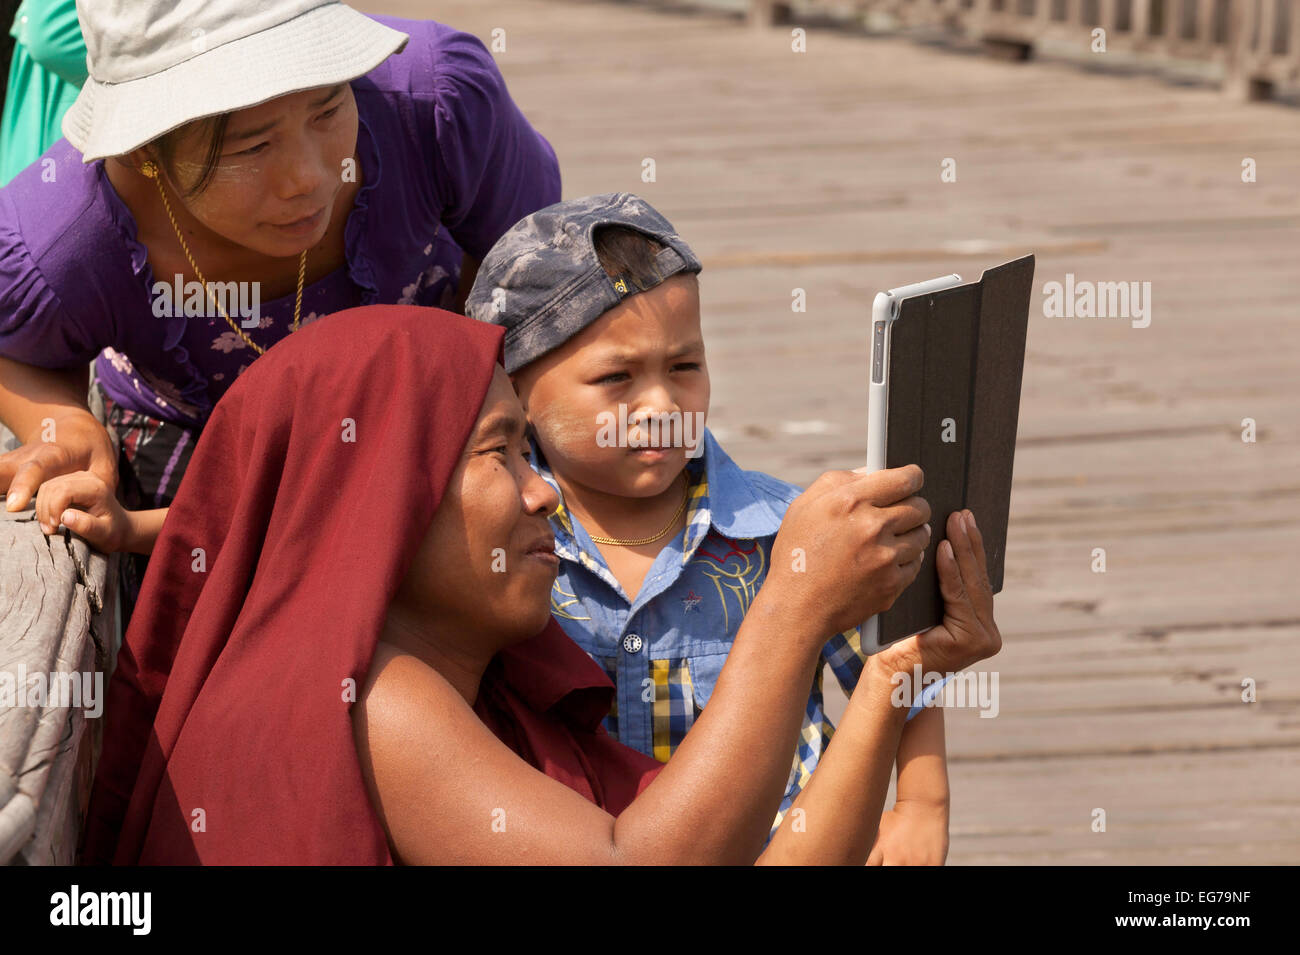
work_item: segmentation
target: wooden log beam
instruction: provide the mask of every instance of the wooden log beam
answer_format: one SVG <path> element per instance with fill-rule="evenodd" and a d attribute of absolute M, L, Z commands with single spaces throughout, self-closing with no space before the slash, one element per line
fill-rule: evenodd
<path fill-rule="evenodd" d="M 115 562 L 66 532 L 47 537 L 36 522 L 33 508 L 11 514 L 0 510 L 0 861 L 21 864 L 72 864 L 75 856 L 100 734 L 99 726 L 107 678 L 116 650 Z M 6 431 L 0 435 L 0 449 L 14 443 Z"/>

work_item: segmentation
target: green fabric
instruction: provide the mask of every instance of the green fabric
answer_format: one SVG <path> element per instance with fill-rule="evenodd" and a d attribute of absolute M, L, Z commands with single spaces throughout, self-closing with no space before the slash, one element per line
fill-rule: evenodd
<path fill-rule="evenodd" d="M 76 13 L 75 0 L 23 0 L 9 33 L 16 41 L 8 79 L 8 89 L 0 121 L 0 186 L 6 184 L 19 172 L 34 161 L 62 136 L 61 121 L 87 77 L 86 50 Z"/>

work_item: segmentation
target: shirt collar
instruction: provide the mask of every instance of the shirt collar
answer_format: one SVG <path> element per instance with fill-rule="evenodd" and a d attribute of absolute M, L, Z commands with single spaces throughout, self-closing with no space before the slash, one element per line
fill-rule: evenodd
<path fill-rule="evenodd" d="M 707 428 L 704 433 L 703 465 L 708 481 L 709 516 L 711 525 L 721 536 L 733 539 L 751 539 L 769 536 L 776 533 L 782 521 L 782 514 L 775 510 L 766 498 L 760 495 L 748 476 L 725 452 Z"/>
<path fill-rule="evenodd" d="M 614 697 L 614 687 L 604 670 L 565 633 L 554 617 L 550 617 L 543 631 L 530 639 L 503 649 L 493 659 L 491 672 L 498 675 L 537 713 L 554 712 L 584 731 L 594 732 L 609 711 Z"/>

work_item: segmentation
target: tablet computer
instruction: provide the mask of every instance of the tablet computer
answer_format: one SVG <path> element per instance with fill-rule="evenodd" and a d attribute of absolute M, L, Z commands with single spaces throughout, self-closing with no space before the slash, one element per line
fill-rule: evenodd
<path fill-rule="evenodd" d="M 979 521 L 993 593 L 1001 591 L 1015 442 L 1034 261 L 1030 255 L 985 271 L 978 281 L 964 284 L 956 273 L 877 294 L 872 306 L 867 465 L 871 471 L 917 463 L 926 475 L 921 494 L 930 505 L 932 534 L 919 575 L 889 610 L 875 616 L 862 629 L 863 649 L 869 653 L 940 623 L 944 614 L 934 557 L 952 511 L 969 508 Z"/>

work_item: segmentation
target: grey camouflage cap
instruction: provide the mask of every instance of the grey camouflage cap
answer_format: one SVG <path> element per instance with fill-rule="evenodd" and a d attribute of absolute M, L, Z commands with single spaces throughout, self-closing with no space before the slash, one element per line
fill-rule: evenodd
<path fill-rule="evenodd" d="M 474 319 L 505 326 L 505 369 L 512 373 L 568 341 L 628 296 L 652 287 L 680 272 L 698 273 L 703 266 L 667 220 L 643 199 L 630 193 L 612 193 L 562 201 L 527 216 L 507 231 L 484 257 L 466 302 L 466 314 Z M 609 276 L 598 260 L 592 238 L 597 227 L 622 225 L 647 235 L 663 246 L 656 255 L 657 281 L 640 289 L 629 279 Z"/>

